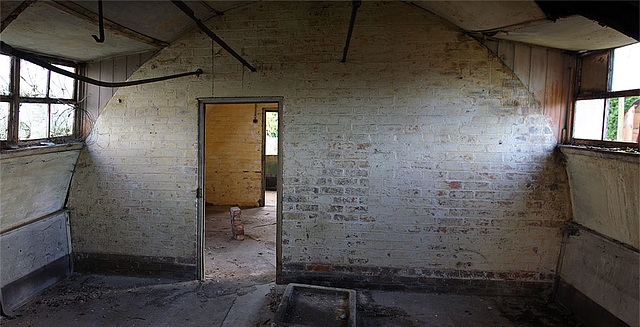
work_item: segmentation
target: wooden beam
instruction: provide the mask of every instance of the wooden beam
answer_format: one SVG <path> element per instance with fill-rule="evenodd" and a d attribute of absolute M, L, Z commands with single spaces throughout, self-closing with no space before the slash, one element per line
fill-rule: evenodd
<path fill-rule="evenodd" d="M 159 48 L 165 47 L 169 45 L 169 43 L 159 40 L 135 31 L 104 18 L 104 28 L 115 34 L 122 35 L 131 39 Z M 84 20 L 98 26 L 99 24 L 99 15 L 76 4 L 70 1 L 46 1 L 45 3 L 55 8 L 65 12 L 73 16 Z"/>
<path fill-rule="evenodd" d="M 27 8 L 34 3 L 38 1 L 36 0 L 27 0 L 23 2 L 6 18 L 6 19 L 2 21 L 0 28 L 0 33 L 5 30 L 6 27 L 12 22 Z"/>

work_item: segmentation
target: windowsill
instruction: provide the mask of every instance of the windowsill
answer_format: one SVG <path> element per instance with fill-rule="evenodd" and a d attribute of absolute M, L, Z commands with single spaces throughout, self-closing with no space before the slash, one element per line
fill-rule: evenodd
<path fill-rule="evenodd" d="M 579 145 L 557 145 L 563 154 L 568 155 L 580 155 L 598 158 L 611 159 L 634 163 L 640 163 L 640 152 L 633 150 L 626 151 L 618 149 L 614 149 L 599 147 Z"/>
<path fill-rule="evenodd" d="M 73 142 L 69 143 L 50 145 L 36 145 L 22 148 L 12 149 L 0 150 L 0 160 L 42 154 L 58 152 L 78 150 L 82 149 L 84 145 L 84 142 Z"/>

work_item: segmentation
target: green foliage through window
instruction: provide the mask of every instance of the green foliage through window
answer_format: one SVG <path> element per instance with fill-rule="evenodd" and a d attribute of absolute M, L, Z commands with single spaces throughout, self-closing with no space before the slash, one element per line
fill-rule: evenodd
<path fill-rule="evenodd" d="M 277 137 L 278 135 L 278 113 L 276 112 L 266 112 L 266 135 L 270 137 Z"/>
<path fill-rule="evenodd" d="M 616 140 L 618 135 L 617 136 L 618 126 L 618 122 L 619 98 L 611 98 L 608 102 L 608 116 L 607 125 L 606 140 Z M 631 108 L 632 104 L 640 98 L 640 96 L 635 96 L 633 97 L 628 97 L 624 98 L 624 111 L 625 113 Z"/>

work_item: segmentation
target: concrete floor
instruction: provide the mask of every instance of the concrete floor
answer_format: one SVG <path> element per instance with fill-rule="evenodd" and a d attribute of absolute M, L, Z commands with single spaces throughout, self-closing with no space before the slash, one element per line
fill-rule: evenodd
<path fill-rule="evenodd" d="M 265 195 L 265 206 L 256 208 L 242 208 L 241 215 L 244 227 L 245 239 L 241 241 L 233 239 L 231 230 L 229 206 L 207 206 L 205 210 L 205 278 L 217 281 L 226 280 L 249 279 L 264 282 L 275 282 L 276 258 L 275 252 L 276 236 L 276 191 L 267 191 Z"/>
<path fill-rule="evenodd" d="M 84 326 L 260 326 L 271 317 L 269 292 L 273 284 L 257 284 L 244 281 L 233 283 L 200 282 L 196 281 L 180 282 L 152 279 L 124 277 L 74 274 L 69 278 L 44 292 L 30 303 L 15 311 L 16 317 L 12 319 L 3 317 L 0 322 L 1 326 L 40 326 L 53 327 Z"/>
<path fill-rule="evenodd" d="M 75 274 L 46 291 L 18 310 L 14 318 L 1 317 L 0 323 L 3 327 L 20 326 L 220 326 L 236 327 L 273 326 L 274 313 L 280 301 L 285 285 L 275 285 L 275 242 L 276 220 L 275 192 L 268 192 L 265 208 L 243 209 L 242 214 L 246 237 L 243 242 L 231 239 L 229 207 L 207 207 L 205 227 L 206 231 L 205 281 L 180 282 L 156 279 Z M 557 305 L 538 298 L 492 297 L 368 290 L 357 290 L 357 326 L 427 326 L 564 326 L 581 326 L 568 311 Z"/>
<path fill-rule="evenodd" d="M 272 326 L 274 313 L 285 286 L 245 280 L 215 282 L 211 280 L 203 282 L 194 281 L 184 282 L 139 278 L 75 274 L 44 292 L 32 301 L 16 311 L 16 318 L 1 318 L 0 323 L 3 327 L 22 326 L 44 326 L 48 327 L 67 326 L 227 326 L 231 327 Z M 494 327 L 537 326 L 580 326 L 569 312 L 557 305 L 538 298 L 495 297 L 366 290 L 357 290 L 357 306 L 358 326 L 421 326 L 490 326 Z"/>

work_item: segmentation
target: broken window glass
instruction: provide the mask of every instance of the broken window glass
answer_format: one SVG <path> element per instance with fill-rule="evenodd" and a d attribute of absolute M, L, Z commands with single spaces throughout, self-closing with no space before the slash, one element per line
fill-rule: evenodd
<path fill-rule="evenodd" d="M 8 139 L 8 135 L 9 109 L 9 103 L 7 102 L 0 102 L 0 140 L 6 140 Z"/>
<path fill-rule="evenodd" d="M 20 64 L 20 96 L 25 97 L 30 97 L 41 98 L 47 96 L 48 79 L 49 71 L 46 69 L 27 61 L 22 60 Z"/>
<path fill-rule="evenodd" d="M 19 140 L 30 140 L 47 138 L 48 126 L 48 105 L 44 103 L 21 103 L 19 109 Z"/>
<path fill-rule="evenodd" d="M 36 141 L 34 142 L 24 142 L 24 145 L 31 145 L 46 139 L 73 136 L 75 131 L 76 89 L 77 82 L 72 78 L 51 71 L 33 63 L 13 57 L 0 55 L 0 101 L 5 101 L 0 104 L 0 139 L 19 142 L 24 141 Z M 55 63 L 55 67 L 74 73 L 77 69 L 65 63 L 61 64 Z M 20 96 L 11 101 L 9 90 Z M 11 73 L 18 67 L 17 77 Z M 17 120 L 8 119 L 15 116 Z"/>
<path fill-rule="evenodd" d="M 9 95 L 10 89 L 9 85 L 10 85 L 11 60 L 11 56 L 0 55 L 0 95 Z"/>
<path fill-rule="evenodd" d="M 50 127 L 51 125 L 50 137 L 55 137 L 68 136 L 73 134 L 74 116 L 75 109 L 72 105 L 62 104 L 51 104 L 51 120 Z"/>
<path fill-rule="evenodd" d="M 74 79 L 51 71 L 50 84 L 49 97 L 53 98 L 72 99 L 74 90 Z M 70 72 L 75 72 L 75 69 L 72 67 L 63 66 L 59 65 L 53 65 Z"/>

